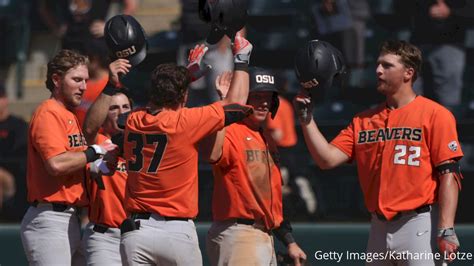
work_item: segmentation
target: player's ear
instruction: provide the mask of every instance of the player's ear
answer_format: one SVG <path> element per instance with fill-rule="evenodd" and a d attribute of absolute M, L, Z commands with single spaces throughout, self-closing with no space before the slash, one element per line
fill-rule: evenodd
<path fill-rule="evenodd" d="M 410 67 L 409 67 L 405 69 L 404 75 L 404 79 L 407 81 L 412 80 L 414 76 L 415 72 L 414 68 Z"/>
<path fill-rule="evenodd" d="M 62 77 L 59 74 L 55 73 L 53 75 L 52 73 L 51 79 L 53 83 L 55 88 L 59 88 L 60 86 L 61 81 Z"/>

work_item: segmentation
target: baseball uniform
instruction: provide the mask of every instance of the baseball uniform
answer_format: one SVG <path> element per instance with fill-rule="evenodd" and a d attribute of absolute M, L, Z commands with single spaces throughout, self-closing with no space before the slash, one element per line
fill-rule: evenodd
<path fill-rule="evenodd" d="M 463 155 L 457 136 L 455 118 L 446 108 L 422 96 L 417 96 L 413 101 L 399 109 L 390 109 L 384 104 L 355 116 L 351 124 L 338 135 L 331 143 L 357 162 L 359 179 L 368 211 L 372 213 L 372 220 L 367 252 L 385 252 L 386 250 L 398 252 L 409 251 L 415 253 L 430 253 L 434 251 L 434 243 L 437 223 L 436 210 L 437 195 L 439 183 L 435 167 L 445 160 L 460 159 Z M 433 265 L 433 260 L 408 260 L 409 265 L 422 264 Z M 390 261 L 376 261 L 375 263 L 390 263 Z"/>
<path fill-rule="evenodd" d="M 193 218 L 198 214 L 198 173 L 197 169 L 198 155 L 198 141 L 204 137 L 223 128 L 225 116 L 224 109 L 219 102 L 214 104 L 198 108 L 182 108 L 176 111 L 171 110 L 161 111 L 153 114 L 145 109 L 134 111 L 127 120 L 124 138 L 124 152 L 129 175 L 126 188 L 125 205 L 127 212 L 132 213 L 131 217 L 140 222 L 139 229 L 123 233 L 121 240 L 121 253 L 124 264 L 149 263 L 163 265 L 203 265 Z"/>
<path fill-rule="evenodd" d="M 214 187 L 212 207 L 214 221 L 207 236 L 207 250 L 212 265 L 276 265 L 276 259 L 270 231 L 279 226 L 282 221 L 282 205 L 281 176 L 278 163 L 278 153 L 274 142 L 269 134 L 251 129 L 243 123 L 239 122 L 226 128 L 225 136 L 221 158 L 213 165 L 214 181 Z"/>
<path fill-rule="evenodd" d="M 126 214 L 123 206 L 123 202 L 125 195 L 125 188 L 127 177 L 126 164 L 124 159 L 119 156 L 117 167 L 113 175 L 109 176 L 103 175 L 99 177 L 103 185 L 103 189 L 99 187 L 98 182 L 90 176 L 95 174 L 89 172 L 87 182 L 90 197 L 89 214 L 90 223 L 86 227 L 84 232 L 83 243 L 86 255 L 86 260 L 88 265 L 121 265 L 120 248 L 120 225 L 126 218 Z M 110 138 L 98 133 L 97 138 L 97 143 L 102 143 Z"/>
<path fill-rule="evenodd" d="M 68 151 L 82 151 L 86 149 L 86 143 L 75 115 L 54 99 L 48 99 L 39 106 L 32 117 L 29 128 L 27 176 L 28 200 L 31 204 L 21 223 L 21 236 L 24 249 L 29 263 L 35 265 L 70 265 L 72 257 L 81 247 L 80 224 L 78 213 L 78 207 L 82 207 L 88 204 L 83 185 L 84 177 L 84 170 L 79 170 L 68 175 L 57 177 L 50 176 L 44 166 L 46 160 Z"/>

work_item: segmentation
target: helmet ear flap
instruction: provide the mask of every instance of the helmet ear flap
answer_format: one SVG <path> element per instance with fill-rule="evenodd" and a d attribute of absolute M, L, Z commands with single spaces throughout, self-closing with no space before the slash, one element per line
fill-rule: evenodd
<path fill-rule="evenodd" d="M 278 110 L 280 102 L 277 92 L 274 92 L 272 98 L 272 104 L 270 112 L 271 112 L 271 118 L 274 119 Z"/>

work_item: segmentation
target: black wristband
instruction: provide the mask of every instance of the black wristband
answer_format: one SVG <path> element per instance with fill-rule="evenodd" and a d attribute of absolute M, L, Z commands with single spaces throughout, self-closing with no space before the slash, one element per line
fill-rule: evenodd
<path fill-rule="evenodd" d="M 283 242 L 285 246 L 287 246 L 292 243 L 295 243 L 296 242 L 292 234 L 292 233 L 289 232 L 284 235 L 283 239 L 281 239 L 279 240 Z"/>
<path fill-rule="evenodd" d="M 234 63 L 234 71 L 241 70 L 239 71 L 244 71 L 248 73 L 248 64 L 246 63 Z"/>
<path fill-rule="evenodd" d="M 291 235 L 292 229 L 290 222 L 287 220 L 283 220 L 283 222 L 279 225 L 281 226 L 272 230 L 276 238 L 287 246 L 290 244 L 295 242 L 295 240 L 292 234 Z"/>
<path fill-rule="evenodd" d="M 99 159 L 100 156 L 97 154 L 94 148 L 89 146 L 84 152 L 86 156 L 86 159 L 87 163 L 92 162 L 98 159 Z"/>
<path fill-rule="evenodd" d="M 106 87 L 103 89 L 102 93 L 106 95 L 111 96 L 115 95 L 116 91 L 117 92 L 116 88 L 111 85 L 112 84 L 107 83 Z"/>

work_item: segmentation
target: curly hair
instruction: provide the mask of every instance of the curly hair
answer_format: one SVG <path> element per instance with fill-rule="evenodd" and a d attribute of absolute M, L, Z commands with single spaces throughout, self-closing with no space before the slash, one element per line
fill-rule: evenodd
<path fill-rule="evenodd" d="M 48 90 L 53 91 L 55 87 L 52 78 L 53 74 L 57 74 L 62 77 L 64 76 L 67 71 L 80 65 L 85 65 L 86 67 L 89 63 L 88 57 L 71 50 L 63 49 L 50 61 L 48 62 L 47 69 L 47 78 L 45 82 L 46 86 Z"/>
<path fill-rule="evenodd" d="M 401 63 L 408 68 L 413 68 L 415 71 L 412 81 L 414 82 L 417 78 L 418 74 L 421 70 L 422 62 L 422 55 L 420 50 L 414 45 L 402 40 L 388 40 L 383 43 L 380 49 L 380 54 L 394 54 L 400 56 Z"/>
<path fill-rule="evenodd" d="M 164 64 L 160 64 L 153 70 L 151 78 L 152 85 L 149 94 L 150 101 L 159 107 L 173 107 L 178 105 L 184 103 L 188 86 L 191 80 L 189 72 L 187 68 L 183 66 L 178 66 L 173 63 L 168 63 Z"/>

